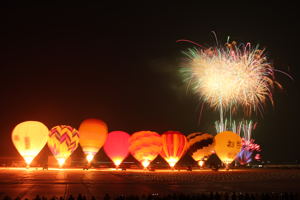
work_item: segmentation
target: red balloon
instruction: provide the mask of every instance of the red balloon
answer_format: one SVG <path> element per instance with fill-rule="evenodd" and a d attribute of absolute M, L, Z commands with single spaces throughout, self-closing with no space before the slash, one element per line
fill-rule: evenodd
<path fill-rule="evenodd" d="M 119 166 L 124 159 L 128 156 L 129 152 L 129 140 L 130 136 L 128 133 L 121 131 L 114 131 L 109 133 L 106 141 L 104 145 L 104 150 L 108 157 L 113 161 L 117 168 Z"/>

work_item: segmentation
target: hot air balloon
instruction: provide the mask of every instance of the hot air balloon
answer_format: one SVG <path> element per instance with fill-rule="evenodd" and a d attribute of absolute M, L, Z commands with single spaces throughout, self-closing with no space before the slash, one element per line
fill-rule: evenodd
<path fill-rule="evenodd" d="M 175 166 L 175 165 L 185 153 L 188 147 L 188 143 L 185 135 L 177 131 L 167 131 L 161 135 L 162 139 L 163 148 L 160 154 L 172 168 Z"/>
<path fill-rule="evenodd" d="M 198 164 L 201 168 L 204 164 L 204 160 L 206 159 L 213 153 L 214 149 L 214 140 L 212 135 L 206 133 L 196 132 L 197 133 L 193 133 L 187 136 L 188 144 L 189 142 L 189 147 L 188 154 L 190 154 L 195 161 L 199 163 Z"/>
<path fill-rule="evenodd" d="M 26 121 L 19 124 L 13 129 L 12 134 L 12 141 L 14 145 L 20 154 L 24 159 L 28 168 L 32 161 L 45 145 L 47 143 L 49 130 L 48 129 L 43 123 L 36 121 Z"/>
<path fill-rule="evenodd" d="M 135 159 L 137 159 L 143 166 L 146 169 L 149 165 L 157 156 L 161 151 L 162 149 L 162 141 L 161 137 L 158 133 L 151 131 L 140 131 L 135 133 L 130 137 L 129 142 L 130 146 L 129 147 L 129 151 Z"/>
<path fill-rule="evenodd" d="M 214 148 L 217 155 L 220 159 L 226 166 L 227 170 L 229 165 L 233 160 L 234 160 L 240 151 L 242 146 L 241 141 L 242 143 L 242 141 L 239 135 L 230 131 L 223 131 L 225 132 L 218 133 L 215 137 L 215 148 Z"/>
<path fill-rule="evenodd" d="M 121 131 L 114 131 L 109 133 L 106 141 L 104 145 L 104 150 L 107 155 L 114 163 L 117 168 L 128 155 L 129 151 L 129 140 L 130 136 L 128 133 Z"/>
<path fill-rule="evenodd" d="M 79 129 L 80 139 L 79 141 L 84 153 L 85 153 L 87 161 L 90 163 L 93 159 L 96 153 L 98 152 L 105 142 L 107 137 L 107 133 L 108 131 L 106 123 L 100 120 L 96 119 L 85 119 L 80 125 Z"/>
<path fill-rule="evenodd" d="M 64 125 L 60 125 L 52 128 L 49 133 L 48 146 L 50 150 L 58 162 L 59 166 L 62 167 L 65 162 L 71 154 L 75 151 L 78 146 L 79 140 L 79 132 L 74 128 L 70 126 Z"/>

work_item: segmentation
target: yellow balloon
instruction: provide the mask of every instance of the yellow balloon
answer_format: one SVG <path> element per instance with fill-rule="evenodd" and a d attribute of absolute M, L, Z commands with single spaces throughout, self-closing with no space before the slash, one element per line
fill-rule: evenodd
<path fill-rule="evenodd" d="M 236 157 L 239 152 L 240 152 L 242 145 L 240 136 L 230 131 L 223 131 L 225 132 L 218 133 L 215 137 L 215 146 L 214 148 L 217 155 L 220 159 L 221 161 L 227 165 L 231 163 Z"/>
<path fill-rule="evenodd" d="M 36 121 L 26 121 L 19 124 L 13 129 L 11 137 L 12 137 L 12 141 L 14 145 L 27 164 L 29 166 L 32 161 L 45 145 L 47 143 L 49 130 L 48 129 L 43 123 Z"/>
<path fill-rule="evenodd" d="M 100 120 L 96 119 L 86 119 L 80 124 L 79 131 L 80 137 L 79 141 L 88 162 L 91 162 L 94 156 L 104 144 L 107 138 L 108 132 L 108 131 L 106 123 Z"/>

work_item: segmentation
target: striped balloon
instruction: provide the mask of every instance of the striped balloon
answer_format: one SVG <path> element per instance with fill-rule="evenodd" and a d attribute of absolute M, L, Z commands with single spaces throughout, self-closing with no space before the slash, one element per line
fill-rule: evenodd
<path fill-rule="evenodd" d="M 213 153 L 214 149 L 214 137 L 211 135 L 206 133 L 196 132 L 198 133 L 193 133 L 187 136 L 189 147 L 188 153 L 191 155 L 194 160 L 200 163 L 199 161 L 202 161 Z"/>
<path fill-rule="evenodd" d="M 174 167 L 175 165 L 185 153 L 188 147 L 188 144 L 186 136 L 181 133 L 177 131 L 168 131 L 164 133 L 163 133 L 161 137 L 162 137 L 162 141 L 163 145 L 162 151 L 160 154 L 166 161 L 171 166 L 169 167 Z"/>
<path fill-rule="evenodd" d="M 129 151 L 135 159 L 139 161 L 144 167 L 145 168 L 147 168 L 151 161 L 153 161 L 161 151 L 162 149 L 162 141 L 161 137 L 158 133 L 151 131 L 140 131 L 138 132 L 137 132 L 132 135 L 131 136 L 129 140 Z"/>
<path fill-rule="evenodd" d="M 59 125 L 52 128 L 49 133 L 48 146 L 50 150 L 58 162 L 60 166 L 62 166 L 69 156 L 75 151 L 78 146 L 79 140 L 79 135 L 78 131 L 74 128 L 70 126 L 63 125 Z"/>

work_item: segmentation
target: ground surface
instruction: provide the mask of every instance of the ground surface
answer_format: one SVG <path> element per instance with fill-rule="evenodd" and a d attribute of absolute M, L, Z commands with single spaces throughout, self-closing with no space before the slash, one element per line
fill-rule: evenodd
<path fill-rule="evenodd" d="M 33 169 L 10 169 L 0 168 L 0 198 L 6 195 L 23 198 L 27 197 L 31 199 L 38 194 L 49 197 L 56 196 L 61 196 L 76 195 L 80 193 L 86 195 L 89 199 L 92 195 L 98 198 L 102 198 L 105 193 L 111 194 L 112 196 L 122 194 L 143 194 L 156 193 L 163 194 L 176 192 L 177 193 L 199 193 L 209 191 L 263 192 L 300 192 L 300 170 L 288 169 L 251 169 L 213 172 L 209 170 L 186 172 L 188 171 L 159 171 L 155 172 L 131 171 L 119 171 L 103 170 L 99 171 L 93 170 L 85 171 L 77 169 L 69 170 L 51 170 L 45 171 Z"/>

